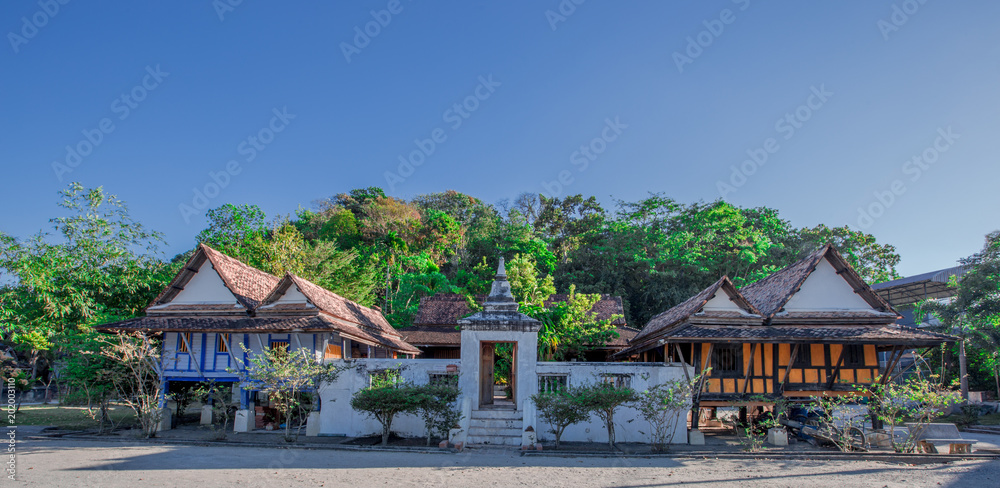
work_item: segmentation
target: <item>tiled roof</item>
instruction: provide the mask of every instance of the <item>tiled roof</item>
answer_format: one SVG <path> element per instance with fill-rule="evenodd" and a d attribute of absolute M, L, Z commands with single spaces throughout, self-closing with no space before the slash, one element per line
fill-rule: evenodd
<path fill-rule="evenodd" d="M 399 331 L 404 341 L 417 346 L 447 346 L 460 347 L 460 331 L 453 326 L 425 325 L 413 326 L 401 329 Z"/>
<path fill-rule="evenodd" d="M 473 313 L 464 295 L 452 293 L 439 293 L 429 297 L 424 297 L 420 299 L 417 315 L 414 319 L 414 325 L 457 325 L 457 320 Z M 477 303 L 482 303 L 486 296 L 475 296 Z"/>
<path fill-rule="evenodd" d="M 857 294 L 874 308 L 898 315 L 890 305 L 872 290 L 832 245 L 828 244 L 803 259 L 756 282 L 741 288 L 739 292 L 768 318 L 778 313 L 798 290 L 824 257 L 829 260 L 838 273 L 855 289 Z"/>
<path fill-rule="evenodd" d="M 757 327 L 709 325 L 688 325 L 670 335 L 670 340 L 679 342 L 696 341 L 725 342 L 729 341 L 748 342 L 770 342 L 791 343 L 798 342 L 821 343 L 825 342 L 842 343 L 847 340 L 853 343 L 904 345 L 913 347 L 934 346 L 944 342 L 953 342 L 956 338 L 946 335 L 913 328 L 904 327 L 894 324 L 868 326 L 761 326 Z"/>
<path fill-rule="evenodd" d="M 147 317 L 100 326 L 105 330 L 139 330 L 162 331 L 174 330 L 239 331 L 335 331 L 375 345 L 381 345 L 408 353 L 419 353 L 417 349 L 403 341 L 398 333 L 379 312 L 346 299 L 295 275 L 288 274 L 281 279 L 252 267 L 201 244 L 180 272 L 147 310 Z M 175 304 L 170 302 L 208 260 L 242 306 L 231 304 Z M 275 303 L 292 285 L 296 286 L 311 303 Z"/>
<path fill-rule="evenodd" d="M 825 246 L 803 259 L 756 282 L 745 286 L 739 290 L 742 295 L 759 309 L 765 317 L 769 317 L 778 312 L 798 289 L 826 253 L 830 246 Z"/>
<path fill-rule="evenodd" d="M 417 314 L 414 320 L 414 325 L 456 325 L 459 319 L 472 314 L 465 296 L 453 293 L 439 293 L 432 296 L 421 298 Z M 621 296 L 602 295 L 600 300 L 596 302 L 591 311 L 596 313 L 596 320 L 607 320 L 616 315 L 620 316 L 610 323 L 617 325 L 625 325 L 624 312 Z M 569 294 L 553 294 L 545 302 L 545 306 L 549 307 L 556 303 L 566 302 L 569 298 Z M 485 296 L 479 295 L 474 297 L 477 303 L 482 304 L 485 300 Z"/>
<path fill-rule="evenodd" d="M 204 249 L 213 266 L 227 286 L 248 309 L 254 309 L 271 291 L 280 280 L 280 278 L 250 266 L 219 252 L 204 244 L 200 244 L 200 248 Z"/>
<path fill-rule="evenodd" d="M 361 326 L 391 337 L 400 337 L 398 331 L 389 324 L 381 313 L 370 308 L 361 305 L 338 295 L 296 275 L 288 275 L 288 277 L 310 301 L 321 310 L 345 320 L 356 323 Z"/>
<path fill-rule="evenodd" d="M 621 296 L 614 296 L 607 294 L 602 294 L 600 299 L 594 305 L 590 311 L 596 313 L 596 320 L 609 320 L 614 316 L 619 316 L 610 322 L 615 325 L 625 325 L 624 310 Z M 550 307 L 554 304 L 569 301 L 569 294 L 552 294 L 545 302 L 545 307 Z"/>
<path fill-rule="evenodd" d="M 349 336 L 359 341 L 387 347 L 409 353 L 420 353 L 417 349 L 398 338 L 375 334 L 325 315 L 289 317 L 272 317 L 192 316 L 164 316 L 142 317 L 100 326 L 99 330 L 114 331 L 146 331 L 155 332 L 180 331 L 235 332 L 254 333 L 303 331 L 304 332 L 335 332 Z"/>
<path fill-rule="evenodd" d="M 255 309 L 271 291 L 280 280 L 280 278 L 252 267 L 217 251 L 205 244 L 199 244 L 193 255 L 165 289 L 154 300 L 150 307 L 169 303 L 203 267 L 204 262 L 208 260 L 225 285 L 233 294 L 236 299 L 248 310 Z"/>
<path fill-rule="evenodd" d="M 664 312 L 653 317 L 642 330 L 638 333 L 633 342 L 637 342 L 660 335 L 668 334 L 670 330 L 683 323 L 694 314 L 702 309 L 707 302 L 719 292 L 726 293 L 732 296 L 739 296 L 735 288 L 726 276 L 719 280 L 689 299 Z M 720 317 L 728 315 L 736 317 L 746 316 L 739 313 L 722 311 L 711 313 Z M 751 314 L 757 312 L 753 308 L 744 303 L 743 304 Z"/>

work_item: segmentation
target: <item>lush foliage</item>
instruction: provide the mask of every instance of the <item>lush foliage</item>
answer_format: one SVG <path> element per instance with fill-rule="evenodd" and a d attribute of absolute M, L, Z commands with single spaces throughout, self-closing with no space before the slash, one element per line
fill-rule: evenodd
<path fill-rule="evenodd" d="M 576 397 L 578 402 L 585 410 L 594 414 L 604 422 L 608 436 L 609 448 L 614 450 L 615 436 L 614 415 L 619 408 L 637 400 L 638 396 L 634 390 L 628 387 L 616 386 L 612 381 L 598 381 L 590 385 L 578 387 Z"/>
<path fill-rule="evenodd" d="M 438 384 L 430 384 L 416 387 L 416 392 L 420 399 L 419 405 L 416 411 L 417 415 L 422 418 L 425 424 L 427 445 L 431 445 L 432 438 L 435 434 L 440 438 L 448 440 L 450 430 L 454 428 L 463 417 L 461 412 L 456 403 L 460 392 L 457 385 L 457 376 L 453 376 L 454 380 Z"/>
<path fill-rule="evenodd" d="M 315 404 L 315 396 L 321 383 L 334 381 L 340 373 L 340 367 L 333 363 L 317 362 L 309 350 L 301 349 L 270 348 L 263 351 L 252 351 L 241 344 L 249 362 L 243 370 L 231 370 L 239 375 L 242 382 L 252 384 L 254 389 L 267 394 L 270 401 L 276 406 L 285 423 L 285 437 L 289 442 L 297 439 L 311 406 Z M 292 425 L 297 425 L 294 437 L 292 433 Z M 310 395 L 309 401 L 302 397 Z"/>
<path fill-rule="evenodd" d="M 653 448 L 659 451 L 666 450 L 673 438 L 678 422 L 685 418 L 682 412 L 690 408 L 694 392 L 701 379 L 700 375 L 686 380 L 669 380 L 638 393 L 634 405 L 642 418 L 649 422 L 651 430 L 649 434 Z"/>
<path fill-rule="evenodd" d="M 948 409 L 960 401 L 959 395 L 955 392 L 944 388 L 932 381 L 918 378 L 912 378 L 905 382 L 883 384 L 877 381 L 866 389 L 871 395 L 871 402 L 876 416 L 885 423 L 889 432 L 893 449 L 897 452 L 914 452 L 919 448 L 917 440 L 923 427 L 940 417 L 944 416 Z M 907 430 L 908 434 L 900 440 L 895 435 L 895 428 L 905 420 L 915 424 L 915 428 Z"/>
<path fill-rule="evenodd" d="M 960 261 L 961 265 L 969 267 L 967 272 L 958 283 L 953 280 L 952 285 L 956 287 L 956 296 L 948 302 L 928 301 L 921 303 L 917 311 L 917 317 L 929 312 L 939 319 L 945 332 L 958 335 L 963 340 L 959 347 L 968 346 L 966 356 L 972 361 L 971 370 L 991 373 L 995 381 L 998 395 L 1000 395 L 1000 230 L 986 236 L 986 241 L 981 251 Z M 963 396 L 967 396 L 968 386 L 965 364 L 960 351 L 961 369 L 959 377 L 961 383 Z"/>
<path fill-rule="evenodd" d="M 555 436 L 555 448 L 559 449 L 562 435 L 567 427 L 574 424 L 590 420 L 590 411 L 581 401 L 581 393 L 576 388 L 568 387 L 554 391 L 541 393 L 533 395 L 531 399 L 535 406 L 540 417 L 551 426 L 550 430 Z"/>
<path fill-rule="evenodd" d="M 396 382 L 373 381 L 372 386 L 359 390 L 352 396 L 350 404 L 353 409 L 367 414 L 378 421 L 383 427 L 381 445 L 387 445 L 393 421 L 400 414 L 416 414 L 425 405 L 426 397 L 415 387 Z"/>

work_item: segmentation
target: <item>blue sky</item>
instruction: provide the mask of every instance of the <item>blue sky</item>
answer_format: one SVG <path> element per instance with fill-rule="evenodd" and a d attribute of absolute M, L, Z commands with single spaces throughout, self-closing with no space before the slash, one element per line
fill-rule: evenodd
<path fill-rule="evenodd" d="M 1000 119 L 996 87 L 1000 85 L 1000 3 L 985 1 L 926 1 L 764 2 L 757 0 L 650 2 L 571 1 L 471 2 L 243 2 L 230 10 L 217 9 L 228 2 L 43 2 L 0 3 L 0 114 L 0 230 L 23 237 L 43 228 L 56 212 L 57 191 L 71 181 L 105 188 L 127 201 L 136 218 L 167 235 L 169 255 L 189 248 L 204 223 L 204 209 L 228 203 L 257 203 L 270 215 L 289 214 L 317 199 L 358 187 L 381 186 L 400 198 L 453 188 L 493 202 L 527 191 L 595 195 L 610 208 L 614 199 L 634 200 L 657 191 L 684 202 L 724 198 L 738 205 L 775 207 L 796 226 L 851 224 L 897 246 L 903 258 L 899 271 L 907 275 L 949 266 L 980 248 L 984 234 L 998 228 Z M 414 150 L 418 166 L 399 167 Z M 67 157 L 67 145 L 88 155 Z"/>

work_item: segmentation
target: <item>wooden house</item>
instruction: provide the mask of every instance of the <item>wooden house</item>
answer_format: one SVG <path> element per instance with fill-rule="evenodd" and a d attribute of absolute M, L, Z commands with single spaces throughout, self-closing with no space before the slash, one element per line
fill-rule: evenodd
<path fill-rule="evenodd" d="M 141 331 L 159 334 L 162 339 L 161 359 L 165 390 L 169 390 L 171 383 L 211 380 L 235 382 L 247 362 L 248 353 L 269 349 L 306 350 L 319 361 L 344 358 L 403 358 L 418 355 L 419 350 L 405 342 L 379 311 L 354 303 L 291 273 L 280 278 L 252 267 L 202 244 L 166 288 L 146 310 L 146 316 L 100 326 L 103 331 Z M 253 401 L 255 396 L 252 391 L 244 391 L 243 404 Z"/>
<path fill-rule="evenodd" d="M 702 406 L 722 406 L 757 395 L 795 397 L 842 394 L 874 381 L 885 370 L 891 370 L 906 349 L 932 346 L 956 340 L 950 336 L 894 324 L 899 314 L 868 286 L 832 246 L 827 245 L 804 259 L 738 291 L 728 278 L 724 277 L 688 300 L 654 317 L 619 355 L 636 360 L 663 360 L 694 365 L 697 371 L 709 371 L 703 390 L 695 400 Z M 888 350 L 890 364 L 881 368 L 876 354 Z"/>

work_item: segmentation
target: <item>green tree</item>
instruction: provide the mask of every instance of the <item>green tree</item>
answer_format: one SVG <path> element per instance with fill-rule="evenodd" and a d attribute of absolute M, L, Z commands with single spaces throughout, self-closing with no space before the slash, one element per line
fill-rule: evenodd
<path fill-rule="evenodd" d="M 253 351 L 240 344 L 249 361 L 245 370 L 240 371 L 234 370 L 229 371 L 239 375 L 241 381 L 268 395 L 270 401 L 276 406 L 285 422 L 285 439 L 289 442 L 297 440 L 308 413 L 307 407 L 316 404 L 315 398 L 322 383 L 335 381 L 342 369 L 336 364 L 319 362 L 311 352 L 305 349 L 298 348 L 292 351 L 282 348 L 267 349 L 263 351 Z M 307 402 L 302 398 L 306 395 L 313 397 L 313 401 Z M 298 424 L 293 437 L 291 428 L 293 424 Z"/>
<path fill-rule="evenodd" d="M 206 243 L 219 251 L 244 263 L 269 273 L 280 276 L 286 273 L 300 274 L 303 269 L 307 251 L 304 238 L 299 229 L 286 219 L 276 219 L 269 224 L 263 211 L 255 205 L 239 205 L 226 204 L 207 212 L 209 226 L 197 235 L 198 242 Z"/>
<path fill-rule="evenodd" d="M 966 344 L 970 342 L 975 350 L 971 356 L 978 358 L 985 363 L 986 369 L 992 371 L 1000 396 L 1000 230 L 987 234 L 985 243 L 981 251 L 959 261 L 967 270 L 960 281 L 954 280 L 950 283 L 955 289 L 956 295 L 949 301 L 928 300 L 918 305 L 915 315 L 920 317 L 929 312 L 939 319 L 945 332 L 957 334 L 961 339 L 959 346 L 961 392 L 964 399 L 968 399 L 968 378 L 966 360 Z"/>
<path fill-rule="evenodd" d="M 367 414 L 382 424 L 383 428 L 381 445 L 387 445 L 393 422 L 397 415 L 401 414 L 418 412 L 425 400 L 424 396 L 415 387 L 404 385 L 383 385 L 377 386 L 373 386 L 355 392 L 351 400 L 351 407 L 356 410 Z"/>
<path fill-rule="evenodd" d="M 376 300 L 376 291 L 380 283 L 380 273 L 372 264 L 372 256 L 361 256 L 356 249 L 340 249 L 336 242 L 319 240 L 307 245 L 301 275 L 306 279 L 322 287 L 348 299 L 365 306 L 373 306 Z"/>
<path fill-rule="evenodd" d="M 102 188 L 87 189 L 78 183 L 72 183 L 59 194 L 62 198 L 60 205 L 68 214 L 51 219 L 54 232 L 41 232 L 24 241 L 0 232 L 0 274 L 5 282 L 0 287 L 0 337 L 17 348 L 28 357 L 32 383 L 38 376 L 40 366 L 51 363 L 69 344 L 57 346 L 62 337 L 80 332 L 90 325 L 134 317 L 159 293 L 173 275 L 172 270 L 159 259 L 159 246 L 164 242 L 160 233 L 148 230 L 130 216 L 125 203 Z"/>
<path fill-rule="evenodd" d="M 567 387 L 559 390 L 532 395 L 531 399 L 534 403 L 541 418 L 551 426 L 550 430 L 555 436 L 555 449 L 559 449 L 562 435 L 567 427 L 590 419 L 590 411 L 580 402 L 580 393 L 575 389 Z"/>
<path fill-rule="evenodd" d="M 625 405 L 636 401 L 638 397 L 635 391 L 629 387 L 617 386 L 611 382 L 609 377 L 593 384 L 578 388 L 577 398 L 580 405 L 589 412 L 598 416 L 605 424 L 608 436 L 609 449 L 614 450 L 615 436 L 614 416 L 618 409 Z"/>

